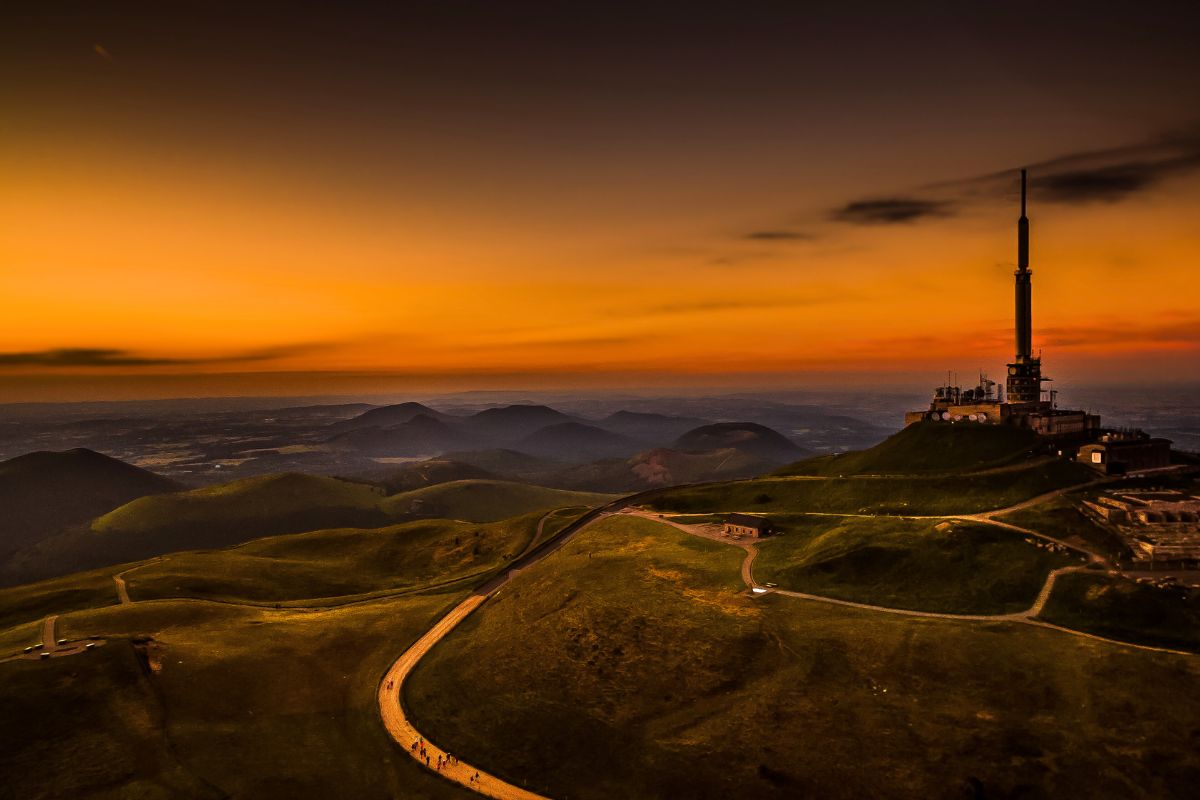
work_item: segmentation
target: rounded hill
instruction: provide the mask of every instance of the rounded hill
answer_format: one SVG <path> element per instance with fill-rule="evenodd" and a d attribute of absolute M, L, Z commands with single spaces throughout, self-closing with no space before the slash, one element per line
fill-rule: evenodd
<path fill-rule="evenodd" d="M 0 507 L 5 511 L 0 517 L 0 555 L 18 550 L 55 534 L 68 526 L 83 523 L 142 496 L 178 490 L 182 487 L 174 481 L 94 451 L 81 448 L 60 452 L 42 451 L 30 453 L 0 463 Z"/>
<path fill-rule="evenodd" d="M 977 470 L 1014 464 L 1036 455 L 1040 442 L 1038 435 L 1032 431 L 1007 425 L 920 422 L 905 427 L 879 444 L 865 450 L 811 459 L 787 467 L 776 473 L 782 475 L 830 475 L 951 473 Z"/>
<path fill-rule="evenodd" d="M 564 422 L 541 428 L 523 439 L 514 446 L 519 450 L 541 457 L 577 462 L 630 455 L 639 448 L 638 443 L 623 435 L 578 422 Z"/>
<path fill-rule="evenodd" d="M 486 522 L 509 518 L 535 511 L 563 507 L 597 506 L 612 500 L 612 495 L 564 490 L 498 480 L 465 480 L 443 483 L 395 495 L 386 499 L 383 506 L 393 518 L 447 518 L 475 522 Z"/>
<path fill-rule="evenodd" d="M 809 452 L 800 447 L 775 430 L 756 423 L 744 422 L 732 422 L 705 425 L 694 429 L 679 437 L 673 445 L 674 449 L 690 452 L 701 452 L 731 448 L 767 460 L 783 463 L 801 457 Z"/>

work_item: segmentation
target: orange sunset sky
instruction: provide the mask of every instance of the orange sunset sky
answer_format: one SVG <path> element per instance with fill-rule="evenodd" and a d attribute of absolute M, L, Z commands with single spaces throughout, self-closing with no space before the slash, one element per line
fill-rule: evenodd
<path fill-rule="evenodd" d="M 270 3 L 257 13 L 200 6 L 70 4 L 29 12 L 5 31 L 0 200 L 0 401 L 227 394 L 295 394 L 487 388 L 931 384 L 948 369 L 1000 371 L 1011 354 L 1018 167 L 1029 166 L 1035 339 L 1051 376 L 1069 384 L 1194 380 L 1200 361 L 1200 67 L 1194 21 L 1134 4 L 1113 18 L 1063 12 L 1032 23 L 1019 2 L 1003 13 L 936 7 L 910 15 L 862 5 L 730 7 L 584 11 L 559 4 L 412 5 L 382 15 Z"/>

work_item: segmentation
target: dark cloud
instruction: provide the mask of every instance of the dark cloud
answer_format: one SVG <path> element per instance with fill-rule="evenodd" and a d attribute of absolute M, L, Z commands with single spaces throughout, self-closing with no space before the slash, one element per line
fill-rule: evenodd
<path fill-rule="evenodd" d="M 1161 160 L 1156 162 L 1134 161 L 1103 166 L 1052 173 L 1038 178 L 1036 188 L 1038 197 L 1048 202 L 1069 203 L 1114 202 L 1121 200 L 1132 194 L 1145 190 L 1172 176 L 1197 169 L 1200 165 L 1200 152 L 1194 155 Z"/>
<path fill-rule="evenodd" d="M 143 366 L 182 363 L 175 359 L 137 357 L 123 350 L 88 348 L 68 348 L 29 352 L 0 353 L 0 365 L 11 366 L 63 366 L 67 367 L 90 366 Z"/>
<path fill-rule="evenodd" d="M 893 197 L 853 201 L 832 212 L 832 218 L 841 222 L 864 225 L 884 225 L 909 223 L 928 218 L 948 216 L 950 204 L 946 201 L 927 200 L 911 197 Z"/>
<path fill-rule="evenodd" d="M 765 241 L 802 241 L 809 240 L 813 238 L 810 234 L 795 231 L 783 230 L 761 230 L 751 232 L 744 235 L 743 238 L 748 240 Z"/>
<path fill-rule="evenodd" d="M 0 366 L 71 367 L 126 367 L 213 364 L 268 361 L 314 349 L 318 345 L 292 345 L 231 355 L 205 358 L 181 358 L 140 356 L 127 350 L 100 348 L 66 348 L 37 351 L 0 353 Z"/>
<path fill-rule="evenodd" d="M 1200 170 L 1200 131 L 1185 131 L 1180 133 L 1166 134 L 1151 140 L 1107 149 L 1080 151 L 1028 164 L 1030 200 L 1066 204 L 1084 204 L 1098 202 L 1116 202 L 1155 188 L 1161 182 Z M 940 190 L 956 189 L 968 196 L 1012 198 L 1016 190 L 1018 170 L 1009 169 L 997 172 L 933 184 L 924 188 Z"/>

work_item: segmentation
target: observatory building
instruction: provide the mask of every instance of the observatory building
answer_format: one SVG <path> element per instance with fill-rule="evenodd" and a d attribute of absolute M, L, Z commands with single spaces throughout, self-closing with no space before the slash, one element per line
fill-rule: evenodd
<path fill-rule="evenodd" d="M 1029 267 L 1029 222 L 1026 212 L 1026 170 L 1021 170 L 1021 212 L 1018 222 L 1017 268 L 1015 272 L 1015 358 L 1007 366 L 1007 378 L 1003 390 L 982 374 L 976 387 L 964 389 L 948 380 L 946 385 L 935 388 L 929 408 L 905 414 L 905 425 L 925 420 L 951 422 L 968 421 L 989 424 L 1010 424 L 1031 429 L 1044 436 L 1091 439 L 1099 432 L 1100 417 L 1082 411 L 1056 408 L 1055 391 L 1045 391 L 1042 385 L 1052 379 L 1042 376 L 1040 354 L 1034 357 L 1032 346 L 1032 272 Z"/>

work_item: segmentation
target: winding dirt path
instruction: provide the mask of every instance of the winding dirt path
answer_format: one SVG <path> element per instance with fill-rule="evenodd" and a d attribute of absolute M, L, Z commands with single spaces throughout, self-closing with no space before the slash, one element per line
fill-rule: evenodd
<path fill-rule="evenodd" d="M 49 615 L 43 623 L 42 639 L 44 651 L 53 654 L 58 648 L 56 637 L 56 626 L 58 615 Z"/>
<path fill-rule="evenodd" d="M 420 733 L 407 715 L 402 702 L 403 684 L 417 664 L 431 649 L 475 610 L 522 572 L 558 550 L 583 529 L 636 501 L 637 496 L 630 496 L 591 511 L 568 525 L 551 539 L 535 545 L 550 514 L 542 518 L 534 539 L 522 554 L 505 570 L 457 605 L 402 654 L 384 674 L 377 691 L 377 699 L 383 724 L 391 737 L 413 758 L 422 764 L 464 787 L 484 795 L 502 800 L 549 800 L 543 796 L 506 782 L 502 779 L 464 762 L 450 763 L 438 768 L 439 757 L 445 759 L 447 751 L 431 743 Z M 426 751 L 424 756 L 419 752 L 422 745 Z"/>
<path fill-rule="evenodd" d="M 759 551 L 753 541 L 732 539 L 720 533 L 720 527 L 715 525 L 690 525 L 638 509 L 628 509 L 622 513 L 669 525 L 693 535 L 741 548 L 747 553 L 741 567 L 742 582 L 757 596 L 776 594 L 799 599 L 879 613 L 910 617 L 939 619 L 952 621 L 1007 622 L 1032 625 L 1111 645 L 1145 651 L 1195 657 L 1196 653 L 1164 647 L 1145 645 L 1117 640 L 1057 625 L 1038 618 L 1050 597 L 1057 579 L 1064 574 L 1086 570 L 1086 565 L 1075 565 L 1058 568 L 1050 572 L 1032 605 L 1026 610 L 1007 614 L 979 615 L 923 611 L 876 605 L 783 589 L 763 587 L 754 580 L 752 567 Z M 1078 551 L 1089 552 L 1049 537 L 1041 537 Z M 1003 525 L 1018 531 L 1035 535 L 1040 534 L 1015 526 Z M 978 519 L 974 517 L 930 517 L 937 519 Z M 1005 513 L 1006 508 L 992 513 Z M 989 520 L 977 518 L 985 523 Z"/>
<path fill-rule="evenodd" d="M 124 576 L 132 572 L 154 564 L 163 560 L 164 556 L 156 556 L 144 562 L 128 568 L 117 573 L 112 576 L 117 592 L 119 604 L 130 604 L 133 602 L 129 595 L 126 581 Z"/>

